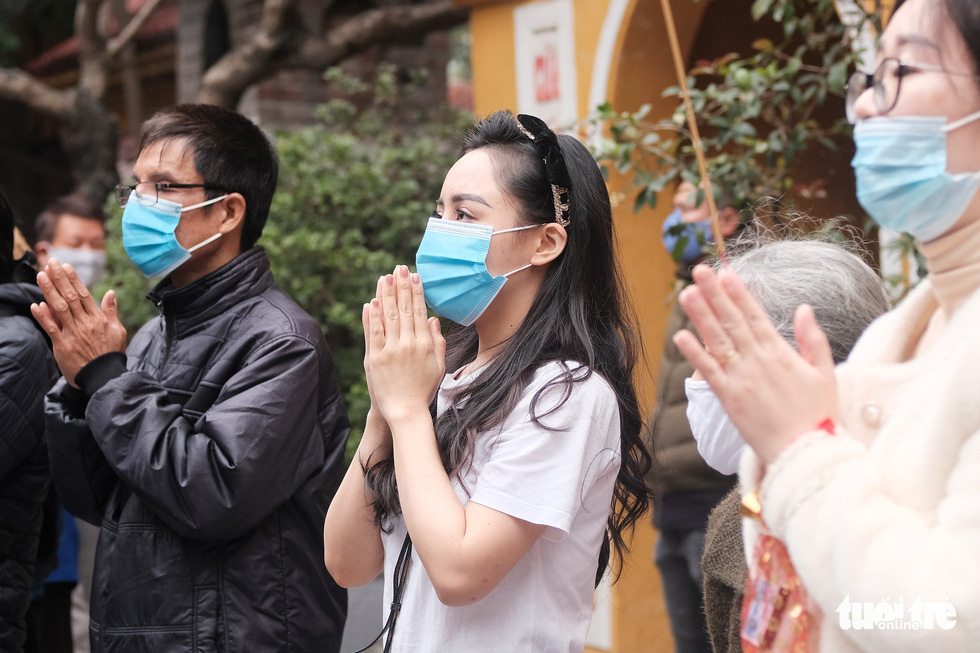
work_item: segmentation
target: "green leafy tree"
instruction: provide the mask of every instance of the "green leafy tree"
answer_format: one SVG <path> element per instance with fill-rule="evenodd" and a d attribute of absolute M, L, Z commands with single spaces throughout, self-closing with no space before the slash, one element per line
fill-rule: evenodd
<path fill-rule="evenodd" d="M 374 296 L 378 278 L 400 264 L 414 265 L 414 255 L 446 172 L 455 160 L 458 149 L 458 137 L 472 118 L 446 107 L 437 107 L 409 122 L 417 126 L 402 130 L 391 128 L 400 92 L 392 68 L 382 68 L 372 108 L 359 114 L 350 102 L 338 100 L 320 108 L 318 125 L 276 135 L 281 162 L 279 182 L 268 222 L 259 243 L 268 253 L 277 282 L 321 324 L 334 358 L 353 427 L 348 449 L 351 454 L 359 441 L 369 404 L 363 369 L 364 348 L 361 321 L 362 305 Z M 156 308 L 143 298 L 151 286 L 127 258 L 120 239 L 121 210 L 117 209 L 109 225 L 108 277 L 97 294 L 116 287 L 124 323 L 131 334 L 156 313 Z M 332 82 L 347 84 L 351 93 L 369 92 L 362 86 L 331 71 Z"/>
<path fill-rule="evenodd" d="M 802 152 L 815 146 L 836 150 L 838 139 L 850 137 L 850 129 L 843 117 L 828 124 L 817 119 L 817 110 L 832 96 L 842 96 L 849 71 L 858 58 L 846 26 L 837 18 L 833 0 L 757 0 L 751 8 L 754 20 L 770 18 L 781 26 L 783 39 L 778 43 L 761 38 L 752 43 L 755 53 L 747 57 L 732 53 L 710 62 L 702 62 L 689 71 L 688 84 L 709 170 L 716 187 L 728 189 L 737 201 L 755 202 L 767 198 L 793 203 L 794 197 L 820 191 L 822 180 L 795 181 L 790 172 Z M 608 103 L 597 108 L 589 122 L 604 128 L 605 137 L 593 143 L 593 152 L 599 162 L 623 173 L 633 173 L 636 210 L 656 204 L 658 192 L 681 179 L 699 183 L 695 153 L 679 86 L 665 90 L 664 96 L 679 98 L 677 108 L 667 119 L 651 116 L 650 104 L 635 112 L 616 112 Z M 877 20 L 876 12 L 866 15 L 867 20 Z"/>

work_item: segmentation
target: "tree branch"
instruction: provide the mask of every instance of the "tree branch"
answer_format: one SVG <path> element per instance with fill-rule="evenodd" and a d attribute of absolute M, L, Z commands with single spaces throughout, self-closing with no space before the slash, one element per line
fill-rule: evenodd
<path fill-rule="evenodd" d="M 247 88 L 280 70 L 302 68 L 322 70 L 339 61 L 378 43 L 411 39 L 435 30 L 446 29 L 464 22 L 469 14 L 467 9 L 454 6 L 450 0 L 441 0 L 420 5 L 390 6 L 370 10 L 354 16 L 321 39 L 289 27 L 287 12 L 294 4 L 289 0 L 266 0 L 259 32 L 251 42 L 230 52 L 203 75 L 198 101 L 234 108 Z"/>
<path fill-rule="evenodd" d="M 0 97 L 24 103 L 33 109 L 60 120 L 66 119 L 73 113 L 74 93 L 70 90 L 66 91 L 56 90 L 48 86 L 33 76 L 21 70 L 12 68 L 0 68 Z"/>
<path fill-rule="evenodd" d="M 75 17 L 75 34 L 78 40 L 79 48 L 78 52 L 79 62 L 79 87 L 84 89 L 100 100 L 105 93 L 107 74 L 103 61 L 105 42 L 99 35 L 98 26 L 98 10 L 101 0 L 78 0 Z"/>
<path fill-rule="evenodd" d="M 281 38 L 287 29 L 287 16 L 293 5 L 293 0 L 266 0 L 263 4 L 263 9 L 260 21 L 258 38 L 263 39 L 268 39 L 274 46 Z"/>
<path fill-rule="evenodd" d="M 127 45 L 133 40 L 154 11 L 164 0 L 148 0 L 137 12 L 119 34 L 110 40 L 105 50 L 105 56 L 108 61 L 118 55 L 123 49 Z"/>
<path fill-rule="evenodd" d="M 78 40 L 80 59 L 96 59 L 101 55 L 102 47 L 98 34 L 98 7 L 100 0 L 78 0 L 75 16 L 75 34 Z"/>
<path fill-rule="evenodd" d="M 287 18 L 293 6 L 293 0 L 265 0 L 257 32 L 247 43 L 234 49 L 209 68 L 202 77 L 198 98 L 199 102 L 219 105 L 234 109 L 243 92 L 252 84 L 272 74 L 278 67 L 273 62 L 275 55 L 281 51 L 290 36 Z"/>
<path fill-rule="evenodd" d="M 324 69 L 355 53 L 381 42 L 411 40 L 432 31 L 449 28 L 465 22 L 469 10 L 446 1 L 413 6 L 397 6 L 372 10 L 358 15 L 333 31 L 324 39 L 306 39 L 301 46 L 283 65 L 287 68 L 302 68 Z"/>

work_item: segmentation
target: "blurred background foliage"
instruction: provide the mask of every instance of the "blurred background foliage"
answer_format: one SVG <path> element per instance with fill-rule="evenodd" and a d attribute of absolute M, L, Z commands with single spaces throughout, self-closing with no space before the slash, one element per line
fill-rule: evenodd
<path fill-rule="evenodd" d="M 428 108 L 423 114 L 394 119 L 400 94 L 412 92 L 413 82 L 399 83 L 392 68 L 382 67 L 372 88 L 333 69 L 326 73 L 332 83 L 343 85 L 350 95 L 374 93 L 369 107 L 359 112 L 351 101 L 335 100 L 319 109 L 315 125 L 274 135 L 280 155 L 279 183 L 269 219 L 258 244 L 266 248 L 277 283 L 320 323 L 331 350 L 352 423 L 347 455 L 351 456 L 359 441 L 369 404 L 363 371 L 364 348 L 360 308 L 374 296 L 378 277 L 393 270 L 398 263 L 414 266 L 415 253 L 446 173 L 457 157 L 460 136 L 472 122 L 472 116 L 445 105 Z M 158 311 L 144 296 L 152 286 L 126 257 L 121 238 L 121 209 L 111 208 L 106 278 L 95 291 L 98 297 L 111 287 L 117 290 L 121 316 L 131 336 Z"/>
<path fill-rule="evenodd" d="M 775 37 L 754 40 L 752 54 L 729 53 L 714 60 L 695 62 L 688 72 L 687 81 L 718 208 L 731 205 L 743 211 L 743 216 L 776 230 L 805 228 L 821 232 L 825 220 L 802 213 L 813 199 L 827 197 L 827 180 L 817 175 L 810 178 L 795 178 L 796 164 L 819 148 L 835 152 L 842 146 L 852 147 L 852 127 L 844 118 L 843 101 L 848 77 L 866 54 L 854 40 L 859 34 L 845 25 L 836 13 L 834 0 L 754 0 L 751 9 L 753 20 L 776 24 Z M 649 103 L 634 112 L 617 112 L 608 104 L 598 106 L 582 126 L 592 136 L 587 143 L 608 178 L 610 169 L 627 176 L 634 211 L 656 206 L 659 192 L 674 188 L 682 179 L 700 185 L 696 156 L 680 87 L 666 88 L 663 96 L 678 98 L 671 116 L 652 116 Z M 924 263 L 911 236 L 904 234 L 882 245 L 904 261 L 902 271 L 883 279 L 896 302 L 925 274 Z M 865 215 L 833 217 L 831 221 L 840 226 L 849 221 L 855 228 L 846 231 L 850 240 L 875 264 L 867 244 L 878 239 L 877 225 Z M 880 34 L 885 7 L 879 1 L 854 4 L 859 18 L 875 34 Z M 701 241 L 704 253 L 714 255 L 715 244 Z M 686 244 L 686 236 L 672 254 L 677 261 Z M 835 101 L 840 108 L 824 106 Z"/>
<path fill-rule="evenodd" d="M 858 58 L 846 28 L 836 16 L 833 0 L 756 0 L 751 8 L 754 20 L 772 20 L 781 27 L 782 41 L 760 38 L 753 43 L 754 55 L 731 53 L 714 60 L 697 62 L 688 73 L 687 83 L 716 194 L 724 187 L 733 195 L 734 205 L 767 199 L 792 204 L 795 196 L 823 192 L 821 179 L 797 181 L 791 175 L 793 165 L 804 150 L 814 147 L 836 149 L 841 139 L 850 138 L 851 130 L 843 116 L 832 122 L 820 122 L 814 114 L 832 96 L 843 97 L 847 76 Z M 682 180 L 700 183 L 691 135 L 679 86 L 672 86 L 663 95 L 678 97 L 677 109 L 667 119 L 650 115 L 651 105 L 645 105 L 635 112 L 616 112 L 608 103 L 597 108 L 586 124 L 601 136 L 591 141 L 594 156 L 605 167 L 633 175 L 634 209 L 656 205 L 658 193 Z"/>
<path fill-rule="evenodd" d="M 11 66 L 20 64 L 71 35 L 74 27 L 75 0 L 0 0 L 0 66 Z"/>

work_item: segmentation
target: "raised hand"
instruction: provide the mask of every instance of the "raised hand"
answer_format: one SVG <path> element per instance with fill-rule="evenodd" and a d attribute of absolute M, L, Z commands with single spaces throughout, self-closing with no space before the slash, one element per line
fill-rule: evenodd
<path fill-rule="evenodd" d="M 126 351 L 126 330 L 118 319 L 118 310 L 114 291 L 109 290 L 103 298 L 101 309 L 71 266 L 62 264 L 52 257 L 37 277 L 38 285 L 45 297 L 45 302 L 31 305 L 32 314 L 52 340 L 54 356 L 61 371 L 68 383 L 76 387 L 75 377 L 84 366 L 99 356 L 114 351 Z"/>
<path fill-rule="evenodd" d="M 436 392 L 445 372 L 445 340 L 442 336 L 437 318 L 428 319 L 422 284 L 417 274 L 410 274 L 407 266 L 398 266 L 393 273 L 379 280 L 378 295 L 366 307 L 363 315 L 366 341 L 365 369 L 372 401 L 372 409 L 376 407 L 389 425 L 413 411 L 426 410 Z"/>
<path fill-rule="evenodd" d="M 742 435 L 764 461 L 771 462 L 798 436 L 815 429 L 826 419 L 837 419 L 837 392 L 833 358 L 827 339 L 817 324 L 811 307 L 804 305 L 797 310 L 794 324 L 799 353 L 780 336 L 760 306 L 733 272 L 723 269 L 717 276 L 708 266 L 698 265 L 693 272 L 695 283 L 681 293 L 679 300 L 703 339 L 703 343 L 688 330 L 675 334 L 674 341 L 683 354 L 708 382 Z"/>

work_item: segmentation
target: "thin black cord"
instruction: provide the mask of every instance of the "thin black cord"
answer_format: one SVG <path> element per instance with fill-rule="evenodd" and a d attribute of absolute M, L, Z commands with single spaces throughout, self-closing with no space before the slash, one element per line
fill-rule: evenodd
<path fill-rule="evenodd" d="M 370 651 L 387 633 L 388 637 L 383 649 L 384 653 L 390 653 L 392 645 L 394 626 L 401 609 L 405 583 L 411 558 L 412 544 L 410 537 L 407 533 L 394 570 L 393 578 L 394 582 L 392 600 L 387 621 L 378 636 L 365 647 L 354 653 L 364 653 Z"/>

